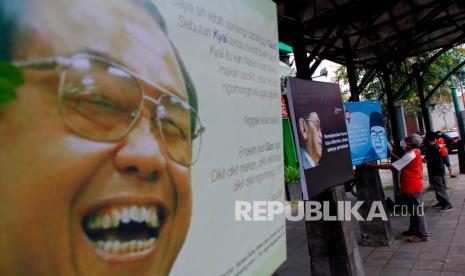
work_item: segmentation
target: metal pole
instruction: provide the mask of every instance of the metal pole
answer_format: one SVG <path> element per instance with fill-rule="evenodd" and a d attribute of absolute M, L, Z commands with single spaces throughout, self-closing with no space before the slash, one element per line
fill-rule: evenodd
<path fill-rule="evenodd" d="M 457 91 L 452 78 L 451 76 L 449 79 L 451 83 L 450 87 L 454 104 L 457 121 L 459 130 L 460 136 L 462 140 L 465 139 L 465 130 L 462 115 L 460 109 L 459 100 L 457 95 Z"/>

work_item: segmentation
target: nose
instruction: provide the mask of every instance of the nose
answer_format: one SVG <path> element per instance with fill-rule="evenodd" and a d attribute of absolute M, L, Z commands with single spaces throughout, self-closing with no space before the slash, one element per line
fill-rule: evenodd
<path fill-rule="evenodd" d="M 114 158 L 115 168 L 122 173 L 133 175 L 142 180 L 152 182 L 157 180 L 166 169 L 166 160 L 159 137 L 156 137 L 151 130 L 151 126 L 148 119 L 141 118 L 141 119 L 136 126 L 128 135 L 123 145 L 118 150 Z"/>

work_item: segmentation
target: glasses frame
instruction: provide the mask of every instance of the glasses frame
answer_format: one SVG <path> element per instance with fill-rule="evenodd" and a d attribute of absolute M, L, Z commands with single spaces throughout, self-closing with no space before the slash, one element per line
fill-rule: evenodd
<path fill-rule="evenodd" d="M 321 126 L 321 122 L 319 120 L 306 118 L 305 121 L 307 121 L 309 123 L 313 123 L 313 124 L 317 129 L 322 130 Z"/>
<path fill-rule="evenodd" d="M 159 108 L 162 106 L 161 101 L 166 97 L 174 98 L 190 111 L 190 116 L 196 116 L 195 120 L 200 125 L 196 133 L 191 129 L 191 152 L 192 150 L 192 143 L 197 137 L 199 140 L 198 156 L 201 150 L 201 135 L 205 132 L 205 128 L 202 124 L 196 109 L 183 99 L 155 83 L 146 79 L 141 75 L 114 61 L 94 54 L 81 53 L 70 56 L 55 56 L 43 58 L 38 58 L 21 61 L 13 61 L 12 65 L 21 68 L 47 70 L 51 70 L 57 68 L 62 71 L 59 72 L 58 99 L 61 103 L 61 96 L 66 76 L 66 70 L 71 67 L 73 60 L 80 58 L 85 58 L 102 62 L 123 71 L 133 78 L 137 82 L 139 93 L 141 94 L 139 106 L 135 115 L 131 114 L 134 118 L 125 132 L 113 139 L 97 139 L 89 137 L 73 127 L 67 120 L 63 114 L 62 105 L 60 102 L 59 107 L 60 114 L 67 127 L 79 135 L 91 140 L 106 142 L 114 142 L 119 141 L 126 137 L 133 129 L 140 118 L 145 101 L 149 102 L 155 106 L 155 110 L 158 116 Z M 146 85 L 151 86 L 160 92 L 160 96 L 155 98 L 146 95 L 144 87 Z M 190 163 L 184 163 L 180 162 L 174 158 L 168 149 L 166 149 L 170 159 L 178 164 L 185 166 L 192 166 L 197 161 L 199 156 L 191 159 Z M 156 126 L 163 143 L 167 147 L 166 139 L 161 128 L 160 116 L 156 117 Z"/>
<path fill-rule="evenodd" d="M 373 139 L 382 140 L 384 139 L 385 141 L 386 134 L 384 130 L 379 131 L 371 130 L 370 131 L 370 137 Z M 374 132 L 376 136 L 375 138 L 372 137 Z"/>

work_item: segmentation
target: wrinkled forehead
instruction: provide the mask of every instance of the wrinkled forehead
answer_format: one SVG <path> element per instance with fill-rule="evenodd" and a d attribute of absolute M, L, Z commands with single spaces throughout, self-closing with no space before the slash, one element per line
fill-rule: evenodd
<path fill-rule="evenodd" d="M 384 132 L 385 130 L 383 127 L 379 126 L 375 126 L 371 127 L 371 130 L 373 131 L 382 132 L 380 131 Z"/>
<path fill-rule="evenodd" d="M 15 58 L 23 59 L 49 56 L 54 55 L 72 55 L 87 50 L 100 53 L 127 67 L 142 76 L 149 81 L 154 82 L 183 98 L 186 98 L 186 94 L 184 82 L 173 48 L 166 34 L 155 19 L 152 14 L 135 0 L 101 0 L 97 1 L 87 0 L 72 1 L 62 0 L 46 0 L 42 1 L 30 1 L 24 12 L 22 23 L 27 27 L 26 41 L 19 41 L 17 46 L 21 49 Z"/>

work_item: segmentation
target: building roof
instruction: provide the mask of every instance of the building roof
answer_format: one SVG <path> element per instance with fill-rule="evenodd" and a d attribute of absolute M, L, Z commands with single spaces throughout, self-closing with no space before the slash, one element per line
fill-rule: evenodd
<path fill-rule="evenodd" d="M 349 59 L 356 68 L 373 68 L 380 64 L 392 61 L 401 62 L 404 58 L 440 48 L 451 47 L 465 42 L 465 0 L 403 0 L 399 1 L 379 0 L 274 0 L 278 7 L 279 33 L 280 41 L 293 46 L 296 34 L 303 31 L 305 48 L 310 53 L 309 60 L 326 59 L 345 65 Z"/>

